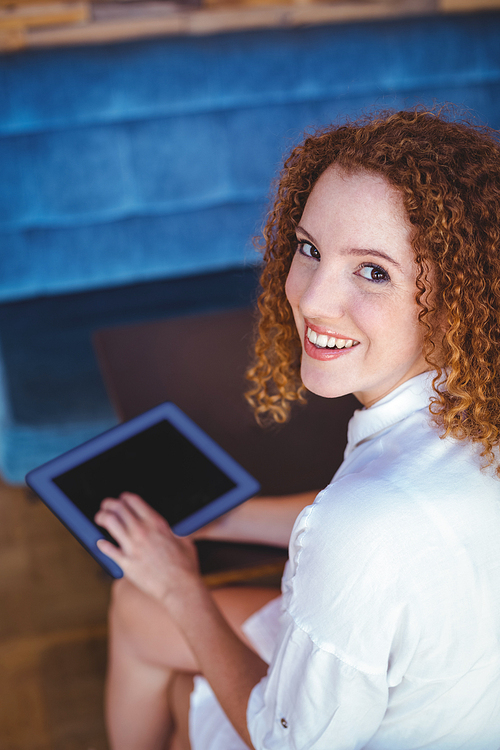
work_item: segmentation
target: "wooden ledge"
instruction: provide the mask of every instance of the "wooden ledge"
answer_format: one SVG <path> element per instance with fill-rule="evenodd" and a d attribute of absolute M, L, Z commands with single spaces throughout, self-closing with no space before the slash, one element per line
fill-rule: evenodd
<path fill-rule="evenodd" d="M 167 2 L 121 3 L 93 3 L 83 0 L 69 0 L 65 2 L 45 3 L 41 0 L 0 0 L 0 52 L 37 48 L 109 43 L 151 37 L 182 35 L 201 35 L 242 30 L 295 27 L 307 25 L 392 18 L 433 13 L 466 12 L 500 8 L 500 0 L 338 0 L 311 2 L 291 2 L 275 0 L 273 4 L 266 4 L 261 0 L 252 0 L 231 4 L 218 0 L 207 0 L 204 7 L 182 6 Z"/>

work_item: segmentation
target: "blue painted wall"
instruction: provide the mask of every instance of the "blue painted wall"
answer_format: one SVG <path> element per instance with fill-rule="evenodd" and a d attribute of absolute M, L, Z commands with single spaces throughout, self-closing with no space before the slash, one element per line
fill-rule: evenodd
<path fill-rule="evenodd" d="M 108 425 L 112 419 L 90 346 L 90 331 L 113 323 L 171 314 L 186 307 L 172 305 L 167 279 L 206 274 L 202 308 L 235 303 L 223 298 L 217 278 L 258 261 L 249 241 L 262 224 L 270 184 L 284 155 L 305 130 L 363 110 L 448 101 L 470 108 L 483 121 L 500 129 L 500 14 L 486 13 L 186 38 L 182 37 L 115 45 L 21 53 L 0 58 L 0 276 L 0 344 L 2 377 L 0 399 L 0 471 L 9 479 L 19 481 L 26 470 Z M 148 305 L 147 284 L 164 283 L 164 304 Z M 193 310 L 197 305 L 186 280 L 185 294 Z M 46 316 L 46 294 L 53 298 L 51 315 Z M 28 378 L 27 370 L 34 361 L 40 362 Z M 114 297 L 104 290 L 118 289 Z"/>

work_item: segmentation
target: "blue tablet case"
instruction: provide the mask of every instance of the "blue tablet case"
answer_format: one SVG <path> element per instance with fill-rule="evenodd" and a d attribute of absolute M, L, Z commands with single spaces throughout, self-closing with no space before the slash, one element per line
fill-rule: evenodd
<path fill-rule="evenodd" d="M 233 508 L 259 491 L 259 483 L 173 403 L 166 402 L 100 435 L 28 473 L 26 482 L 99 563 L 116 579 L 123 575 L 121 568 L 97 549 L 96 540 L 109 536 L 92 521 L 104 497 L 118 497 L 121 492 L 128 491 L 138 494 L 163 515 L 178 535 L 187 535 Z"/>

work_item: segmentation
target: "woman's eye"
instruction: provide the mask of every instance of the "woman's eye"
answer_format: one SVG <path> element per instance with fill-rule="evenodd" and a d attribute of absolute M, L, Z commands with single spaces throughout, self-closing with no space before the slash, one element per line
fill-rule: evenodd
<path fill-rule="evenodd" d="M 390 279 L 389 274 L 381 267 L 377 265 L 367 263 L 361 266 L 358 272 L 360 276 L 368 280 L 379 283 L 391 280 Z"/>
<path fill-rule="evenodd" d="M 304 241 L 299 241 L 297 248 L 300 253 L 301 254 L 307 257 L 310 257 L 314 259 L 319 260 L 321 256 L 318 250 L 311 243 Z"/>

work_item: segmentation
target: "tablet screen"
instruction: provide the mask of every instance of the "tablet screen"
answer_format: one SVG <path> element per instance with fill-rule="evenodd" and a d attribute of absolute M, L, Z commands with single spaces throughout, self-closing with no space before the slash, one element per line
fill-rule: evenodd
<path fill-rule="evenodd" d="M 52 480 L 62 491 L 92 522 L 102 500 L 107 497 L 117 497 L 124 491 L 135 492 L 165 517 L 172 526 L 235 487 L 235 483 L 168 421 L 162 420 L 100 454 L 57 476 Z"/>

